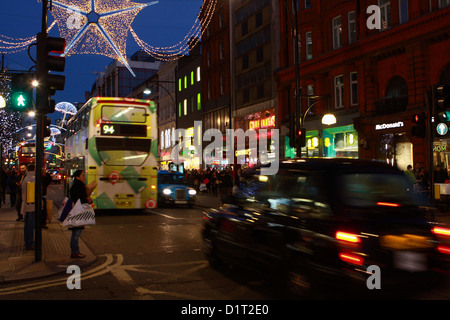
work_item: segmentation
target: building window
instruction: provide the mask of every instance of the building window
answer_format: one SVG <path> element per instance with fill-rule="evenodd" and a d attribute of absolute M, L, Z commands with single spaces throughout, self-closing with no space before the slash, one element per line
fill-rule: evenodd
<path fill-rule="evenodd" d="M 180 118 L 181 116 L 181 103 L 180 101 L 178 107 L 179 107 L 178 114 Z"/>
<path fill-rule="evenodd" d="M 332 29 L 333 39 L 333 49 L 337 49 L 337 48 L 341 47 L 342 43 L 342 33 L 341 16 L 338 16 L 332 20 L 332 24 L 333 30 Z"/>
<path fill-rule="evenodd" d="M 220 60 L 222 60 L 224 57 L 224 42 L 222 42 L 224 41 L 220 42 L 219 51 Z"/>
<path fill-rule="evenodd" d="M 247 88 L 243 90 L 243 103 L 248 103 L 250 100 L 250 92 L 248 88 Z"/>
<path fill-rule="evenodd" d="M 381 12 L 381 30 L 383 30 L 391 27 L 391 11 L 390 0 L 379 0 L 379 5 Z"/>
<path fill-rule="evenodd" d="M 198 93 L 197 96 L 197 110 L 201 110 L 201 93 Z"/>
<path fill-rule="evenodd" d="M 220 78 L 220 91 L 221 95 L 225 94 L 225 74 L 223 73 L 221 73 Z"/>
<path fill-rule="evenodd" d="M 350 74 L 350 81 L 351 99 L 351 105 L 357 105 L 358 103 L 358 81 L 357 72 L 353 72 L 351 73 Z"/>
<path fill-rule="evenodd" d="M 312 51 L 312 32 L 307 32 L 306 35 L 306 60 L 312 59 L 313 56 Z"/>
<path fill-rule="evenodd" d="M 211 100 L 211 85 L 210 81 L 208 81 L 207 86 L 207 99 L 210 100 Z"/>
<path fill-rule="evenodd" d="M 248 54 L 247 54 L 243 56 L 242 59 L 242 70 L 244 70 L 248 68 L 249 66 L 249 58 Z"/>
<path fill-rule="evenodd" d="M 191 71 L 191 85 L 194 85 L 194 71 Z"/>
<path fill-rule="evenodd" d="M 200 67 L 201 66 L 197 67 L 197 71 L 196 74 L 197 72 L 196 78 L 197 76 L 197 82 L 199 82 L 201 78 L 200 71 L 201 70 Z"/>
<path fill-rule="evenodd" d="M 187 77 L 185 74 L 184 79 L 184 89 L 188 88 L 187 87 Z"/>
<path fill-rule="evenodd" d="M 334 78 L 334 82 L 335 102 L 335 108 L 343 108 L 344 106 L 344 98 L 343 100 L 344 92 L 344 88 L 343 75 L 339 75 Z"/>
<path fill-rule="evenodd" d="M 256 51 L 256 62 L 258 63 L 263 61 L 264 59 L 264 47 L 260 46 L 262 47 L 258 47 Z"/>
<path fill-rule="evenodd" d="M 184 99 L 183 103 L 184 111 L 184 115 L 187 115 L 187 99 Z"/>
<path fill-rule="evenodd" d="M 241 25 L 241 36 L 245 36 L 248 32 L 248 21 L 244 21 Z"/>
<path fill-rule="evenodd" d="M 314 86 L 312 85 L 308 85 L 307 88 L 307 95 L 314 95 Z M 308 98 L 308 107 L 310 107 L 313 102 L 314 104 L 314 99 L 310 98 Z M 310 110 L 308 114 L 310 114 L 313 112 Z M 312 109 L 314 108 L 310 108 Z"/>
<path fill-rule="evenodd" d="M 353 11 L 348 13 L 348 25 L 349 39 L 349 43 L 353 43 L 356 42 L 356 29 L 355 12 Z"/>
<path fill-rule="evenodd" d="M 260 99 L 264 97 L 265 95 L 265 88 L 264 83 L 261 83 L 257 85 L 257 98 Z"/>
<path fill-rule="evenodd" d="M 408 0 L 399 0 L 399 20 L 400 24 L 404 23 L 408 21 Z"/>
<path fill-rule="evenodd" d="M 221 12 L 219 14 L 219 27 L 220 29 L 223 25 L 224 19 L 224 14 L 225 13 Z"/>
<path fill-rule="evenodd" d="M 311 8 L 311 0 L 305 0 L 305 9 L 307 9 Z"/>
<path fill-rule="evenodd" d="M 183 90 L 182 89 L 182 79 L 180 78 L 178 82 L 180 83 L 178 83 L 179 87 L 179 91 Z"/>
<path fill-rule="evenodd" d="M 450 0 L 439 0 L 439 7 L 442 8 L 443 8 L 450 5 Z"/>
<path fill-rule="evenodd" d="M 256 14 L 255 19 L 255 28 L 257 28 L 262 25 L 263 21 L 263 19 L 262 12 L 260 12 Z"/>

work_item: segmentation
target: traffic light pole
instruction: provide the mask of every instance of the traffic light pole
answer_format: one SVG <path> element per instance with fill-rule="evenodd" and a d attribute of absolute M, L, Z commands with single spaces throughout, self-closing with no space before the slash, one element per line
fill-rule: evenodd
<path fill-rule="evenodd" d="M 41 105 L 48 100 L 47 90 L 44 90 L 44 86 L 42 85 L 37 87 L 36 94 L 36 101 L 37 105 L 36 110 L 36 160 L 35 177 L 36 181 L 35 196 L 35 261 L 38 262 L 42 260 L 42 227 L 41 223 L 43 214 L 42 209 L 42 195 L 43 177 L 42 173 L 44 165 L 44 131 L 43 122 L 44 114 L 38 110 L 45 110 L 46 106 Z M 48 0 L 42 0 L 43 5 L 42 20 L 42 29 L 38 36 L 38 43 L 46 43 L 40 39 L 47 36 L 47 16 Z M 38 49 L 37 64 L 36 72 L 38 76 L 43 75 L 46 70 L 46 66 L 44 66 L 45 59 L 42 55 L 42 51 Z M 42 79 L 38 79 L 41 83 L 42 83 Z"/>

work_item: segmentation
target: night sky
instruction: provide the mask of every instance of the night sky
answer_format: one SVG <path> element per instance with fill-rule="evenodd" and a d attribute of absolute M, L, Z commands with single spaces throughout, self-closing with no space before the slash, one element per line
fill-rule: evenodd
<path fill-rule="evenodd" d="M 164 47 L 177 44 L 184 38 L 194 24 L 203 0 L 160 0 L 157 4 L 147 7 L 140 11 L 131 25 L 140 39 L 152 46 L 160 46 Z M 66 76 L 65 90 L 56 94 L 54 98 L 56 103 L 64 101 L 73 103 L 78 102 L 85 102 L 84 91 L 90 91 L 96 77 L 96 72 L 104 71 L 105 66 L 111 63 L 112 58 L 91 54 L 80 54 L 67 57 L 64 75 Z M 42 12 L 42 4 L 36 0 L 2 0 L 0 15 L 0 34 L 11 37 L 24 38 L 35 35 L 41 30 Z M 28 71 L 34 64 L 28 56 L 27 50 L 17 53 L 5 55 L 5 67 L 11 70 L 19 70 Z M 130 33 L 128 33 L 127 42 L 127 55 L 130 56 L 140 49 Z M 59 37 L 58 29 L 55 25 L 49 34 L 50 36 Z M 49 12 L 48 27 L 55 20 Z M 133 2 L 148 3 L 154 0 L 134 0 Z M 82 1 L 91 1 L 89 0 L 73 0 L 73 2 Z M 35 55 L 34 48 L 31 53 Z"/>

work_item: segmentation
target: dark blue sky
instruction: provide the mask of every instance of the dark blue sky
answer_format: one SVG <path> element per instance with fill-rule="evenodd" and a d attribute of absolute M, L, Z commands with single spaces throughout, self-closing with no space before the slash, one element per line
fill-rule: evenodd
<path fill-rule="evenodd" d="M 159 3 L 145 8 L 136 16 L 132 26 L 139 38 L 151 46 L 162 47 L 174 45 L 180 42 L 192 27 L 202 4 L 202 0 L 159 0 Z M 113 60 L 105 56 L 81 54 L 83 55 L 70 55 L 66 60 L 65 74 L 66 78 L 65 92 L 58 92 L 55 96 L 56 103 L 66 101 L 71 103 L 84 102 L 84 92 L 90 90 L 96 78 L 95 71 L 104 71 L 105 66 Z M 0 34 L 11 37 L 24 38 L 37 34 L 41 30 L 42 4 L 37 0 L 2 0 L 0 14 Z M 29 58 L 26 50 L 17 53 L 5 55 L 5 66 L 11 70 L 27 70 L 35 64 Z M 127 47 L 127 55 L 129 56 L 140 49 L 129 32 L 128 34 Z M 50 36 L 60 37 L 57 26 L 50 32 Z M 133 2 L 148 3 L 154 0 L 134 0 Z M 49 13 L 48 26 L 55 20 Z M 78 1 L 91 1 L 89 0 L 73 0 L 74 4 Z"/>

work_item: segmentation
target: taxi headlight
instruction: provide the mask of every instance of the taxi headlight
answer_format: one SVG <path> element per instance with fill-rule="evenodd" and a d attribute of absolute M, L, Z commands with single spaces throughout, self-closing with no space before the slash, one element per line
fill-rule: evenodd
<path fill-rule="evenodd" d="M 163 192 L 165 195 L 169 195 L 173 192 L 171 190 L 166 188 L 166 189 L 163 190 Z"/>
<path fill-rule="evenodd" d="M 196 195 L 197 192 L 195 191 L 197 190 L 191 189 L 189 191 L 189 195 Z"/>

